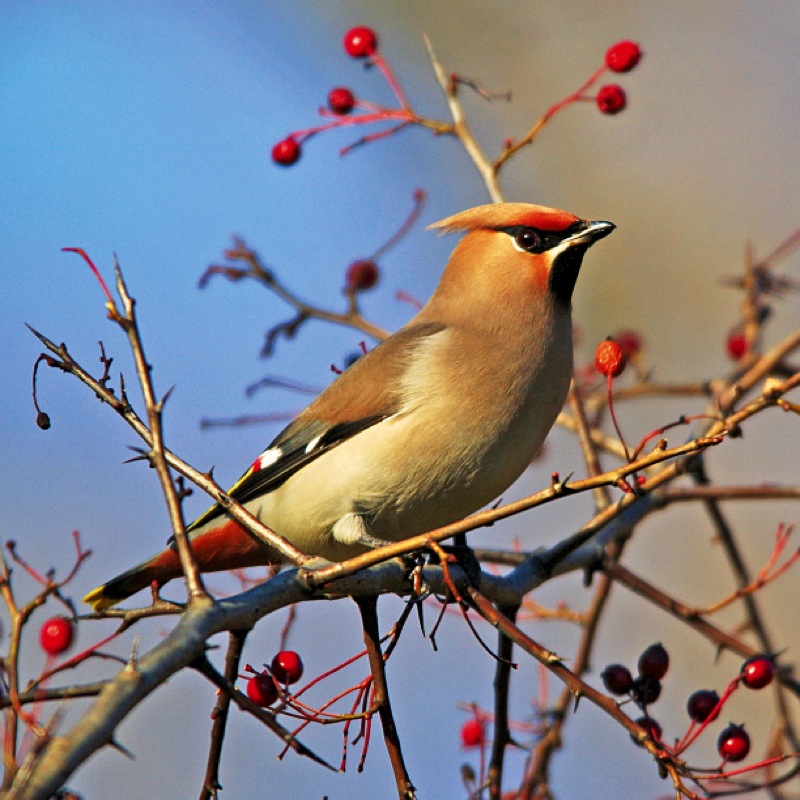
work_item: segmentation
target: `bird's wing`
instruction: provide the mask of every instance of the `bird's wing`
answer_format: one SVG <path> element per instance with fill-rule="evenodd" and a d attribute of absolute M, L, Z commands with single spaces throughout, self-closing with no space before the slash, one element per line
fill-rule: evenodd
<path fill-rule="evenodd" d="M 346 370 L 276 437 L 228 492 L 230 497 L 242 504 L 275 489 L 308 463 L 341 443 L 402 410 L 403 376 L 420 342 L 442 330 L 445 325 L 438 323 L 424 323 L 405 327 L 358 360 Z M 188 533 L 225 514 L 223 506 L 215 504 L 189 526 Z"/>

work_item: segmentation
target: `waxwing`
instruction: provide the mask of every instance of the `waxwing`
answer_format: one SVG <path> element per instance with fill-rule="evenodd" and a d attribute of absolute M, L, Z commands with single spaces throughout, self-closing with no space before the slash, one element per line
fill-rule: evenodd
<path fill-rule="evenodd" d="M 430 300 L 410 322 L 350 366 L 272 441 L 228 494 L 302 552 L 338 562 L 383 542 L 402 540 L 463 518 L 494 500 L 516 480 L 538 452 L 566 398 L 573 370 L 571 296 L 586 249 L 615 229 L 611 222 L 583 220 L 567 212 L 530 204 L 506 203 L 474 207 L 430 226 L 442 232 L 466 232 L 455 249 Z M 216 504 L 187 528 L 200 570 L 215 571 L 279 562 L 276 554 L 247 533 Z M 182 574 L 175 546 L 168 548 L 89 593 L 84 601 L 101 611 L 155 582 L 160 585 Z"/>

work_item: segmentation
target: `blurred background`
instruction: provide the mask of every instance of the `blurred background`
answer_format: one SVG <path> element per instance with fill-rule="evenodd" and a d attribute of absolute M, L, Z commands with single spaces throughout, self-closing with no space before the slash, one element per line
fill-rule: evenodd
<path fill-rule="evenodd" d="M 589 360 L 599 339 L 622 328 L 635 328 L 646 341 L 645 362 L 662 380 L 693 381 L 728 371 L 724 337 L 737 318 L 740 296 L 720 279 L 740 272 L 747 241 L 763 256 L 798 226 L 800 9 L 794 0 L 761 4 L 721 0 L 693 3 L 496 0 L 369 2 L 84 2 L 0 4 L 0 230 L 5 266 L 0 274 L 1 397 L 0 530 L 35 567 L 65 575 L 73 560 L 72 530 L 95 553 L 69 588 L 74 598 L 163 546 L 169 526 L 155 477 L 143 464 L 124 465 L 138 441 L 125 425 L 76 381 L 46 368 L 39 373 L 39 402 L 53 421 L 49 432 L 38 430 L 30 395 L 31 368 L 41 349 L 23 322 L 66 344 L 77 361 L 100 374 L 98 340 L 132 387 L 133 373 L 123 334 L 106 320 L 101 291 L 80 258 L 59 248 L 83 247 L 110 281 L 116 252 L 135 299 L 158 390 L 175 386 L 166 414 L 167 445 L 194 465 L 231 484 L 282 425 L 201 430 L 201 418 L 299 411 L 308 398 L 272 389 L 245 398 L 245 387 L 269 373 L 324 387 L 364 336 L 314 321 L 266 362 L 258 360 L 264 331 L 292 311 L 257 285 L 216 280 L 200 291 L 198 277 L 239 234 L 304 299 L 341 309 L 346 265 L 375 251 L 404 220 L 417 187 L 429 195 L 419 224 L 381 261 L 382 283 L 363 300 L 366 315 L 393 330 L 414 313 L 395 293 L 429 296 L 454 243 L 424 231 L 425 224 L 489 199 L 459 143 L 413 129 L 338 157 L 354 133 L 346 130 L 314 138 L 291 170 L 272 165 L 269 149 L 292 130 L 310 127 L 332 86 L 347 85 L 365 99 L 393 102 L 380 74 L 343 54 L 342 35 L 355 24 L 371 25 L 418 112 L 446 120 L 448 112 L 430 68 L 422 36 L 426 31 L 446 68 L 514 98 L 488 103 L 464 90 L 466 112 L 489 154 L 496 154 L 507 136 L 520 137 L 550 105 L 573 91 L 600 65 L 607 47 L 624 38 L 639 42 L 646 55 L 636 71 L 621 77 L 630 105 L 616 117 L 603 116 L 589 103 L 568 107 L 502 173 L 507 198 L 566 208 L 583 217 L 613 220 L 619 230 L 588 256 L 575 296 L 579 363 Z M 411 775 L 422 797 L 465 797 L 457 767 L 478 757 L 460 749 L 461 701 L 491 707 L 493 663 L 453 614 L 440 634 L 436 653 L 410 625 L 388 669 Z M 135 762 L 109 750 L 96 755 L 68 784 L 85 797 L 185 797 L 200 792 L 214 692 L 204 680 L 187 674 L 157 691 L 117 732 Z M 593 679 L 610 660 L 634 665 L 640 650 L 659 639 L 674 660 L 656 713 L 668 739 L 684 732 L 686 698 L 695 688 L 724 688 L 739 663 L 619 589 L 603 622 Z M 292 755 L 276 763 L 279 743 L 250 719 L 234 713 L 221 767 L 225 797 L 391 796 L 394 791 L 382 743 L 374 738 L 364 774 L 357 775 L 358 745 L 343 776 L 327 773 Z M 551 786 L 558 796 L 654 798 L 669 791 L 647 755 L 586 702 L 567 727 L 564 751 L 555 758 Z M 683 507 L 649 520 L 628 550 L 628 564 L 681 599 L 700 605 L 725 595 L 733 584 L 703 512 Z M 796 418 L 775 411 L 748 426 L 745 438 L 709 458 L 711 477 L 723 483 L 796 482 L 798 438 Z M 342 602 L 301 607 L 289 640 L 315 676 L 362 647 L 355 606 Z M 575 529 L 592 511 L 591 497 L 558 503 L 474 536 L 474 541 L 548 546 Z M 789 503 L 730 505 L 730 515 L 754 568 L 768 558 L 776 525 L 797 512 Z M 545 486 L 551 472 L 586 474 L 573 438 L 557 430 L 544 454 L 506 500 Z M 762 593 L 768 621 L 790 660 L 797 651 L 797 579 L 791 577 Z M 632 441 L 680 414 L 702 410 L 700 400 L 625 405 L 621 423 Z M 534 700 L 552 699 L 559 689 L 525 662 L 514 679 L 515 715 L 524 722 L 535 720 Z M 770 700 L 738 697 L 730 713 L 752 731 L 755 755 L 766 747 Z M 285 616 L 265 620 L 248 640 L 246 659 L 255 665 L 271 661 Z M 577 575 L 546 586 L 536 601 L 583 608 L 589 596 Z M 530 633 L 569 660 L 578 640 L 570 625 L 532 622 Z M 41 671 L 37 623 L 61 609 L 50 603 L 35 616 L 23 650 L 29 675 Z M 338 765 L 341 735 L 330 728 L 310 732 L 303 740 Z M 770 343 L 798 324 L 797 297 L 777 302 Z M 110 623 L 81 623 L 78 644 L 86 647 L 114 629 Z M 692 751 L 693 763 L 715 766 L 714 734 Z M 389 597 L 379 605 L 385 627 L 398 616 L 402 602 Z M 141 627 L 144 648 L 170 626 L 162 620 Z M 113 667 L 90 665 L 64 680 L 99 678 Z M 14 585 L 22 603 L 35 589 L 17 569 Z M 198 491 L 187 502 L 187 517 L 200 513 L 209 502 Z M 215 575 L 209 585 L 220 592 L 236 591 L 236 581 Z M 523 755 L 510 758 L 508 786 L 518 777 Z M 130 632 L 110 650 L 125 655 L 134 637 Z M 733 628 L 742 618 L 734 611 L 716 621 Z M 797 257 L 782 267 L 797 279 Z"/>

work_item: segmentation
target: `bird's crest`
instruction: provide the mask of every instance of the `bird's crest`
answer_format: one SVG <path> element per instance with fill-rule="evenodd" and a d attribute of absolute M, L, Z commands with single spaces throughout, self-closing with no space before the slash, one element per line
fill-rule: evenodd
<path fill-rule="evenodd" d="M 532 204 L 520 203 L 502 203 L 483 205 L 469 209 L 432 224 L 427 227 L 446 233 L 461 231 L 472 231 L 484 229 L 497 230 L 522 225 L 548 231 L 562 231 L 580 219 L 569 212 Z"/>

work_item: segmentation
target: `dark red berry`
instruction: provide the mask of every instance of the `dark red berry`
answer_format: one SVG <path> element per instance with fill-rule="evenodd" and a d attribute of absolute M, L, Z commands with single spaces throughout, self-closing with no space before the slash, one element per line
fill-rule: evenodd
<path fill-rule="evenodd" d="M 662 727 L 656 720 L 648 716 L 641 717 L 636 720 L 636 724 L 645 729 L 653 739 L 660 740 L 662 735 Z"/>
<path fill-rule="evenodd" d="M 622 87 L 616 84 L 608 84 L 600 88 L 596 97 L 596 103 L 602 114 L 613 115 L 619 113 L 626 107 L 627 101 L 626 95 Z"/>
<path fill-rule="evenodd" d="M 357 58 L 365 58 L 373 54 L 377 48 L 377 36 L 374 30 L 368 27 L 358 26 L 348 30 L 344 37 L 343 43 L 346 53 L 352 57 Z"/>
<path fill-rule="evenodd" d="M 629 40 L 625 40 L 616 43 L 607 50 L 605 58 L 605 63 L 608 68 L 614 72 L 623 73 L 632 70 L 639 62 L 642 56 L 642 52 L 639 46 L 634 42 Z"/>
<path fill-rule="evenodd" d="M 607 338 L 596 347 L 595 360 L 596 369 L 602 374 L 606 376 L 617 377 L 624 371 L 626 364 L 625 352 L 621 346 L 611 338 Z"/>
<path fill-rule="evenodd" d="M 604 669 L 601 675 L 606 690 L 616 695 L 624 695 L 631 691 L 633 684 L 633 678 L 629 670 L 624 666 L 620 664 L 611 664 Z"/>
<path fill-rule="evenodd" d="M 292 137 L 290 136 L 274 145 L 271 152 L 272 160 L 277 164 L 284 166 L 290 166 L 297 162 L 301 155 L 301 148 L 299 143 Z"/>
<path fill-rule="evenodd" d="M 723 730 L 718 739 L 717 746 L 720 756 L 727 761 L 732 762 L 738 762 L 746 758 L 750 749 L 750 737 L 741 725 L 731 724 Z"/>
<path fill-rule="evenodd" d="M 719 714 L 719 710 L 711 716 L 720 700 L 719 696 L 716 691 L 710 690 L 697 690 L 689 698 L 687 702 L 687 711 L 691 719 L 697 722 L 704 722 L 708 719 L 716 719 Z"/>
<path fill-rule="evenodd" d="M 631 693 L 634 702 L 641 707 L 649 705 L 657 701 L 661 692 L 661 682 L 647 675 L 641 675 L 633 681 Z"/>
<path fill-rule="evenodd" d="M 279 695 L 271 676 L 265 671 L 255 675 L 249 679 L 246 687 L 246 691 L 248 698 L 257 704 L 263 707 L 267 707 L 276 701 Z"/>
<path fill-rule="evenodd" d="M 669 657 L 668 653 L 661 643 L 657 643 L 650 646 L 643 651 L 638 661 L 638 671 L 640 675 L 647 676 L 659 681 L 664 677 L 668 670 L 669 664 Z"/>
<path fill-rule="evenodd" d="M 742 683 L 749 688 L 754 689 L 760 689 L 765 687 L 772 682 L 775 672 L 775 663 L 771 657 L 764 655 L 758 655 L 749 659 L 743 664 L 741 672 L 742 678 Z"/>
<path fill-rule="evenodd" d="M 53 617 L 44 622 L 40 630 L 39 637 L 41 648 L 49 655 L 58 655 L 69 649 L 73 641 L 74 635 L 74 625 L 72 621 L 65 617 Z"/>
<path fill-rule="evenodd" d="M 462 746 L 466 748 L 472 748 L 482 746 L 485 740 L 485 730 L 483 722 L 476 718 L 473 718 L 464 723 L 460 731 Z"/>
<path fill-rule="evenodd" d="M 351 263 L 346 272 L 346 282 L 345 291 L 350 292 L 354 292 L 363 291 L 371 289 L 378 283 L 380 276 L 380 271 L 378 265 L 370 259 L 363 259 Z"/>
<path fill-rule="evenodd" d="M 643 340 L 639 333 L 633 330 L 628 329 L 616 333 L 613 338 L 622 348 L 628 360 L 634 359 L 643 350 L 644 344 Z"/>
<path fill-rule="evenodd" d="M 728 335 L 726 341 L 726 349 L 729 356 L 732 360 L 737 361 L 741 359 L 748 351 L 748 344 L 744 333 L 734 328 Z"/>
<path fill-rule="evenodd" d="M 331 111 L 340 115 L 346 115 L 355 107 L 355 97 L 350 89 L 343 87 L 337 87 L 330 90 L 328 97 L 328 105 Z"/>
<path fill-rule="evenodd" d="M 271 666 L 272 673 L 277 681 L 284 684 L 291 684 L 299 681 L 303 673 L 303 665 L 299 654 L 294 651 L 286 650 L 276 654 L 272 661 Z"/>

